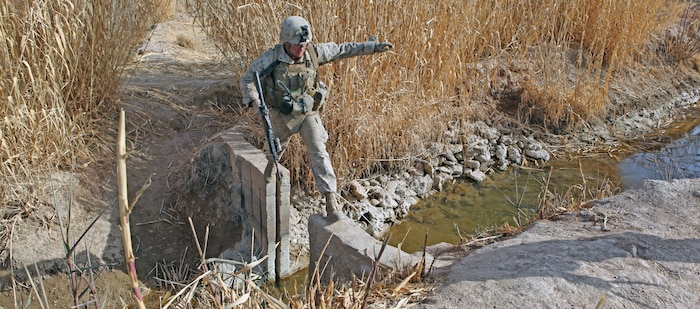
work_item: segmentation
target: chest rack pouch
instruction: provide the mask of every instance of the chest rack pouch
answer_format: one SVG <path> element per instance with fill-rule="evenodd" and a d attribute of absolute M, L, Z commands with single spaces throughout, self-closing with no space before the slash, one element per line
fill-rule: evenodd
<path fill-rule="evenodd" d="M 319 110 L 325 103 L 329 93 L 329 90 L 324 82 L 320 81 L 318 82 L 318 86 L 315 90 L 315 92 L 313 95 L 314 104 L 313 106 L 313 110 Z"/>
<path fill-rule="evenodd" d="M 284 85 L 283 81 L 277 80 L 276 84 L 284 90 L 284 94 L 278 108 L 281 113 L 288 115 L 294 115 L 294 116 L 306 114 L 309 111 L 314 108 L 315 103 L 314 98 L 304 93 L 300 90 L 294 91 L 290 91 L 290 89 Z"/>

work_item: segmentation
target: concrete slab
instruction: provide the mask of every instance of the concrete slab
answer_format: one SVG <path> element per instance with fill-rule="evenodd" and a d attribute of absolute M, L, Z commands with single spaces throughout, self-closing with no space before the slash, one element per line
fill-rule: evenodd
<path fill-rule="evenodd" d="M 402 251 L 395 247 L 387 245 L 379 256 L 383 243 L 372 237 L 353 221 L 346 217 L 333 221 L 320 215 L 314 215 L 309 218 L 310 263 L 309 268 L 309 276 L 313 276 L 318 269 L 322 282 L 326 283 L 332 280 L 351 280 L 353 276 L 366 278 L 371 274 L 376 260 L 379 270 L 398 269 L 416 265 L 420 262 L 421 258 Z"/>

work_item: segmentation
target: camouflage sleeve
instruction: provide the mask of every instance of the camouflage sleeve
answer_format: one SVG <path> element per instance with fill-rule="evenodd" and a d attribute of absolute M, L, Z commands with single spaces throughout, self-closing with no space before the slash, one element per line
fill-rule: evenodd
<path fill-rule="evenodd" d="M 373 54 L 376 41 L 368 41 L 366 42 L 354 42 L 338 44 L 333 42 L 314 44 L 317 51 L 319 64 L 322 64 L 350 57 Z"/>
<path fill-rule="evenodd" d="M 252 62 L 250 66 L 241 78 L 240 83 L 240 88 L 242 95 L 242 106 L 249 106 L 250 102 L 256 99 L 259 99 L 259 95 L 256 86 L 256 79 L 254 73 L 255 71 L 260 72 L 266 68 L 276 60 L 274 51 L 271 49 L 262 54 Z"/>

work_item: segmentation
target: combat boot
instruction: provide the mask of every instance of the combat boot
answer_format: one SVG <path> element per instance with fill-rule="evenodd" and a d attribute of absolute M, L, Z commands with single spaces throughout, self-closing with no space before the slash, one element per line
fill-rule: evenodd
<path fill-rule="evenodd" d="M 336 221 L 339 219 L 344 217 L 347 218 L 347 217 L 342 211 L 339 206 L 334 192 L 328 192 L 325 194 L 326 200 L 326 207 L 327 217 L 332 221 Z"/>

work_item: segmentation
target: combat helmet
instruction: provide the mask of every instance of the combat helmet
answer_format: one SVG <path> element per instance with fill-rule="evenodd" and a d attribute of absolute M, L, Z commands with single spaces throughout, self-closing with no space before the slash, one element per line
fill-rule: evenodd
<path fill-rule="evenodd" d="M 291 16 L 284 19 L 281 25 L 280 38 L 280 43 L 288 42 L 294 44 L 307 43 L 311 42 L 312 36 L 311 30 L 308 21 L 301 17 L 297 16 Z"/>

